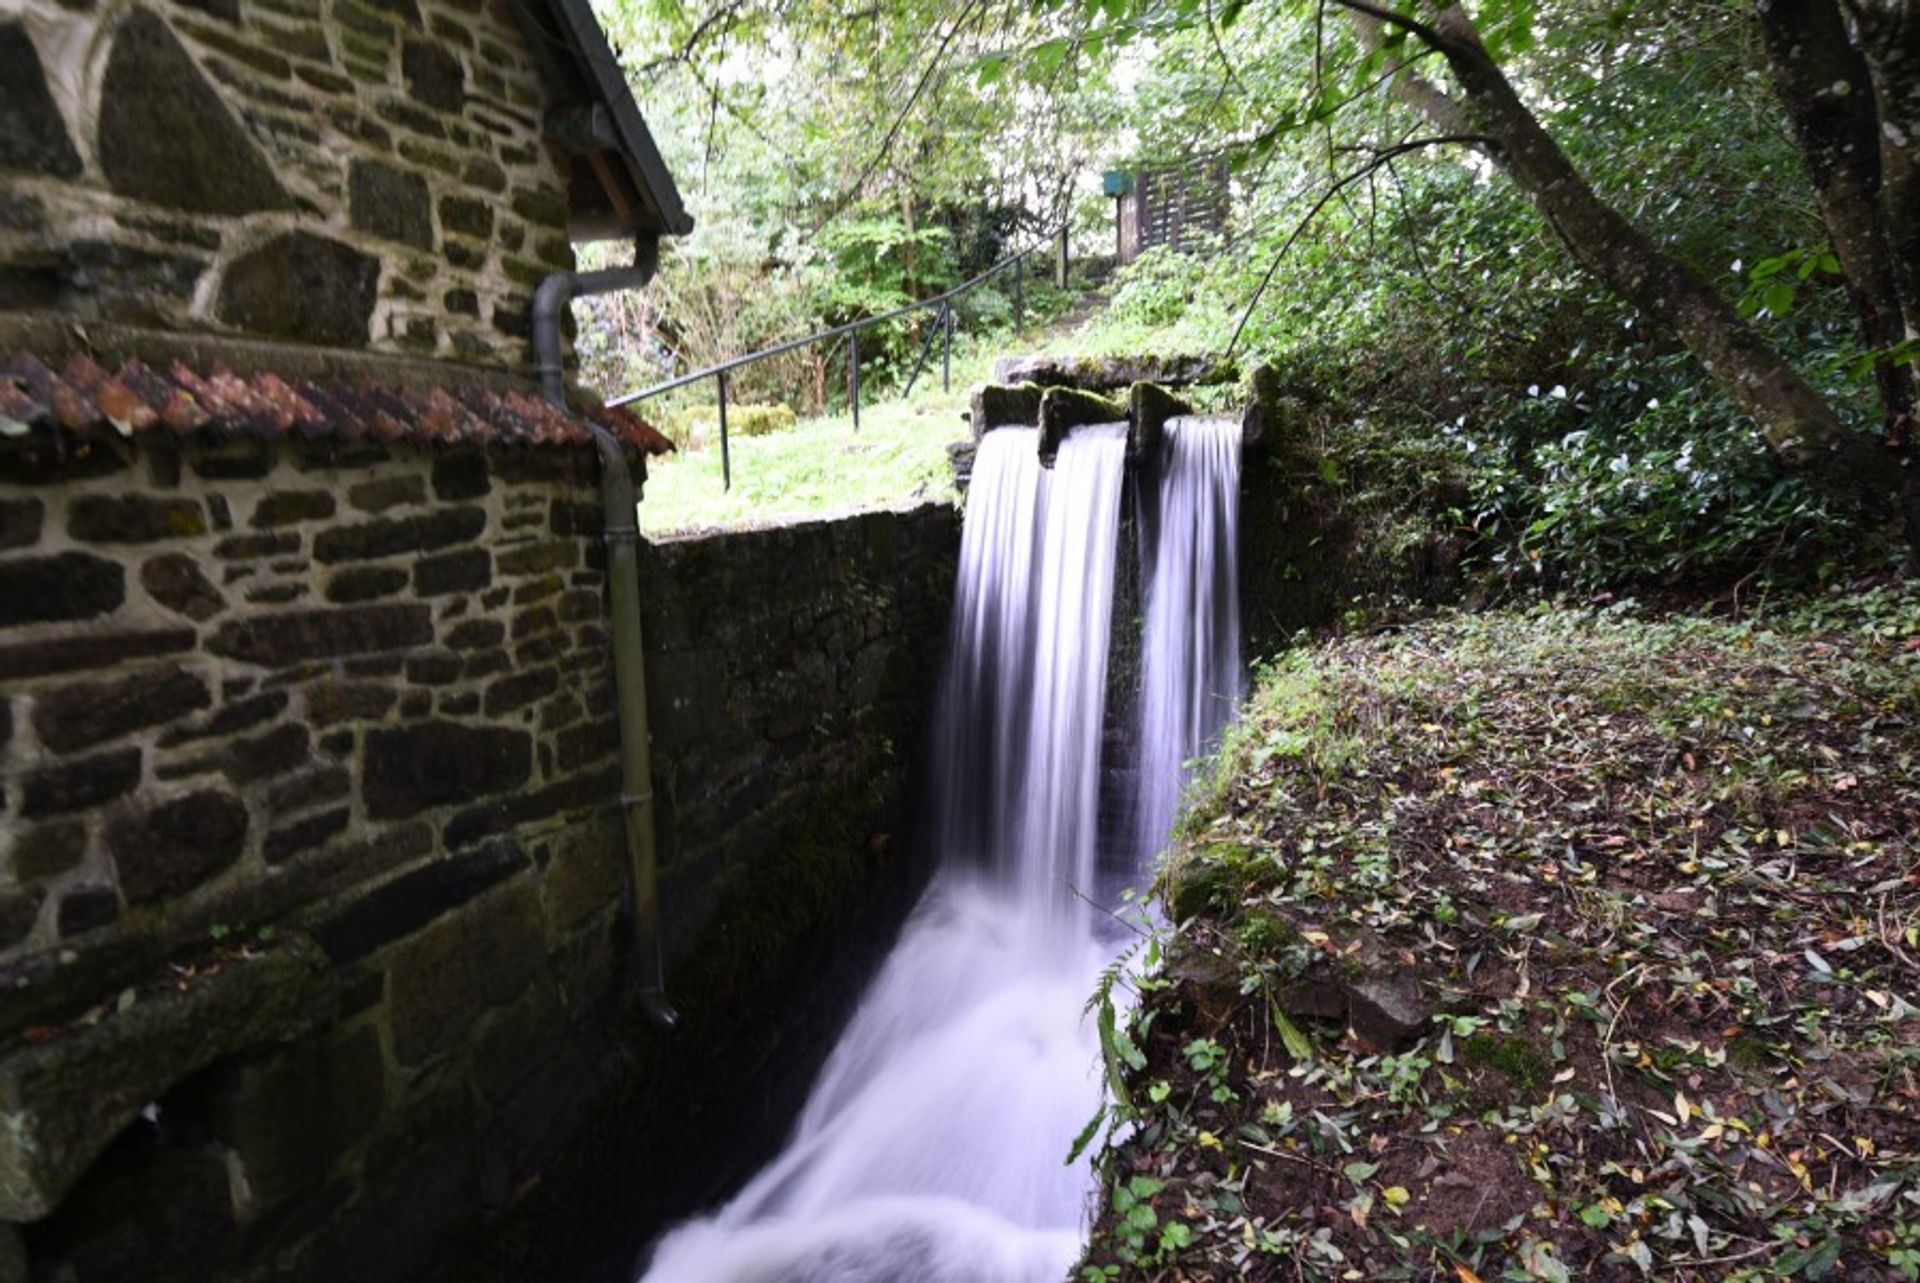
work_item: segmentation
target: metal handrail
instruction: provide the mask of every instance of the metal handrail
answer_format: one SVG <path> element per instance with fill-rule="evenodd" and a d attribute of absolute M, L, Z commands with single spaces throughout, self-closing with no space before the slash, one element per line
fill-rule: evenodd
<path fill-rule="evenodd" d="M 952 302 L 1010 267 L 1022 264 L 1028 257 L 1052 242 L 1058 251 L 1057 275 L 1063 283 L 1068 265 L 1067 226 L 1063 223 L 1054 234 L 1022 251 L 1006 257 L 970 279 L 938 295 L 908 303 L 889 312 L 831 327 L 609 399 L 606 404 L 617 407 L 649 399 L 710 378 L 716 381 L 718 417 L 723 471 L 723 487 L 730 490 L 731 475 L 727 420 L 728 375 L 738 368 L 822 341 L 849 336 L 849 394 L 854 430 L 858 431 L 860 406 L 859 331 L 923 309 L 938 308 L 939 313 L 903 395 L 910 394 L 929 356 L 934 338 L 944 334 L 943 388 L 951 390 Z M 1024 270 L 1015 272 L 1014 320 L 1016 332 L 1022 327 L 1024 307 Z"/>

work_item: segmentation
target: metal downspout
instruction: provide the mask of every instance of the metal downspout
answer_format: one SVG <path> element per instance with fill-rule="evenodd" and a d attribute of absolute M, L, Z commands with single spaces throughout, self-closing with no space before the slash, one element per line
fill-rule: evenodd
<path fill-rule="evenodd" d="M 630 976 L 636 1002 L 652 1023 L 671 1030 L 679 1021 L 665 996 L 643 645 L 637 575 L 637 495 L 623 448 L 612 432 L 586 421 L 599 452 L 614 656 L 614 671 L 621 750 L 621 801 L 629 860 L 634 934 Z M 572 298 L 643 287 L 658 268 L 658 240 L 638 242 L 635 266 L 588 273 L 560 272 L 545 278 L 535 292 L 531 335 L 544 395 L 558 406 L 567 406 L 561 354 L 561 321 Z"/>

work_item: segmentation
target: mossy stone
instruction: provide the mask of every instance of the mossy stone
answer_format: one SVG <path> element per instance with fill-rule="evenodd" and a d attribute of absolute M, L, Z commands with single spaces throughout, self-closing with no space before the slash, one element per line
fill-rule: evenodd
<path fill-rule="evenodd" d="M 203 76 L 165 21 L 146 9 L 134 9 L 122 24 L 110 53 L 102 89 L 98 136 L 101 163 L 113 188 L 121 194 L 175 209 L 227 216 L 291 207 L 292 203 L 261 151 L 217 91 Z"/>
<path fill-rule="evenodd" d="M 16 22 L 0 25 L 0 169 L 18 169 L 70 178 L 79 175 L 82 165 L 61 115 L 51 95 L 35 45 L 22 24 Z"/>
<path fill-rule="evenodd" d="M 222 319 L 239 328 L 271 337 L 342 347 L 366 347 L 380 269 L 379 260 L 344 244 L 302 230 L 281 235 L 231 263 L 221 286 L 218 311 Z"/>

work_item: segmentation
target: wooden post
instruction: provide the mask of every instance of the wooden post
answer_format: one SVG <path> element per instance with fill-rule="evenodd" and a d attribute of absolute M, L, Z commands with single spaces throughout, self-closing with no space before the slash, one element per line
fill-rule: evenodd
<path fill-rule="evenodd" d="M 1056 287 L 1062 290 L 1067 289 L 1070 263 L 1069 256 L 1068 229 L 1064 221 L 1058 236 L 1055 267 Z"/>

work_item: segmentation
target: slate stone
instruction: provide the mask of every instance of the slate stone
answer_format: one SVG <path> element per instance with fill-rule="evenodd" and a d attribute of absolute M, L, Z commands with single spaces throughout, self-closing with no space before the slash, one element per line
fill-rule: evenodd
<path fill-rule="evenodd" d="M 28 772 L 24 782 L 21 814 L 28 819 L 86 809 L 129 793 L 136 787 L 140 779 L 142 755 L 138 748 L 131 747 L 47 765 Z"/>
<path fill-rule="evenodd" d="M 223 791 L 207 790 L 191 793 L 115 820 L 106 833 L 122 890 L 130 903 L 145 903 L 177 895 L 194 888 L 233 864 L 244 850 L 249 822 L 246 807 L 237 797 Z"/>
<path fill-rule="evenodd" d="M 558 687 L 558 673 L 550 667 L 515 674 L 498 679 L 487 687 L 483 706 L 485 715 L 490 718 L 499 717 L 518 710 L 555 692 Z"/>
<path fill-rule="evenodd" d="M 436 923 L 396 949 L 389 964 L 389 1009 L 393 1055 L 400 1064 L 413 1067 L 465 1042 L 482 1011 L 513 1001 L 544 968 L 544 929 L 538 900 L 522 880 L 500 889 Z"/>
<path fill-rule="evenodd" d="M 454 289 L 445 292 L 443 296 L 443 305 L 449 313 L 478 318 L 480 313 L 480 305 L 477 293 L 469 289 Z"/>
<path fill-rule="evenodd" d="M 319 725 L 328 726 L 344 721 L 375 720 L 384 716 L 397 700 L 397 692 L 389 688 L 370 684 L 356 684 L 327 681 L 308 689 L 306 700 L 309 718 Z"/>
<path fill-rule="evenodd" d="M 406 674 L 409 681 L 419 685 L 438 686 L 450 684 L 459 678 L 463 669 L 463 662 L 459 657 L 451 654 L 431 654 L 410 658 L 407 663 Z"/>
<path fill-rule="evenodd" d="M 492 490 L 486 456 L 478 450 L 464 450 L 459 452 L 440 455 L 434 459 L 432 467 L 432 482 L 435 496 L 446 503 L 484 496 Z"/>
<path fill-rule="evenodd" d="M 175 666 L 145 670 L 114 680 L 78 683 L 38 695 L 34 700 L 33 723 L 42 744 L 58 753 L 69 753 L 149 727 L 166 723 L 210 706 L 213 697 L 204 679 Z"/>
<path fill-rule="evenodd" d="M 44 504 L 40 499 L 31 498 L 22 500 L 0 500 L 0 551 L 30 546 L 37 542 L 41 535 L 44 513 Z"/>
<path fill-rule="evenodd" d="M 380 261 L 348 245 L 309 232 L 297 231 L 280 235 L 228 265 L 219 298 L 218 311 L 222 319 L 247 331 L 287 340 L 348 348 L 365 347 L 370 339 L 369 326 L 377 296 Z"/>
<path fill-rule="evenodd" d="M 418 174 L 374 160 L 357 158 L 351 165 L 349 176 L 349 206 L 352 226 L 361 231 L 430 252 L 434 247 L 432 200 L 426 180 Z"/>
<path fill-rule="evenodd" d="M 74 551 L 45 556 L 0 560 L 0 628 L 43 622 L 85 619 L 105 614 L 118 608 L 125 597 L 125 570 L 117 563 L 86 553 Z M 6 675 L 4 661 L 0 661 L 0 676 Z"/>
<path fill-rule="evenodd" d="M 348 489 L 348 502 L 354 509 L 378 515 L 392 507 L 421 503 L 426 500 L 425 481 L 417 476 L 393 476 L 357 483 Z"/>
<path fill-rule="evenodd" d="M 383 518 L 349 526 L 337 526 L 320 532 L 314 540 L 314 558 L 324 563 L 372 559 L 434 550 L 472 541 L 486 528 L 486 510 L 475 506 L 439 508 L 427 514 L 397 518 Z"/>
<path fill-rule="evenodd" d="M 30 36 L 19 22 L 0 24 L 0 169 L 18 169 L 72 179 L 81 173 L 82 163 L 47 85 L 41 60 Z"/>
<path fill-rule="evenodd" d="M 406 818 L 438 806 L 468 801 L 523 786 L 531 775 L 531 737 L 523 731 L 431 720 L 408 728 L 370 728 L 365 735 L 361 787 L 368 817 L 376 819 Z"/>
<path fill-rule="evenodd" d="M 256 529 L 267 529 L 313 520 L 323 520 L 334 515 L 336 502 L 332 494 L 325 491 L 280 491 L 264 495 L 256 505 L 249 524 Z"/>
<path fill-rule="evenodd" d="M 289 532 L 266 534 L 238 535 L 223 539 L 213 547 L 214 556 L 226 560 L 248 560 L 297 552 L 301 545 L 300 535 Z"/>
<path fill-rule="evenodd" d="M 273 786 L 268 793 L 267 808 L 277 816 L 298 811 L 320 803 L 336 801 L 351 793 L 351 778 L 346 771 L 336 767 L 323 767 Z"/>
<path fill-rule="evenodd" d="M 223 773 L 235 784 L 246 784 L 284 774 L 312 760 L 310 734 L 305 726 L 288 723 L 254 738 L 233 742 L 224 755 Z"/>
<path fill-rule="evenodd" d="M 227 216 L 290 208 L 293 204 L 248 130 L 236 118 L 219 91 L 206 80 L 164 20 L 147 10 L 136 7 L 121 24 L 108 59 L 103 85 L 97 137 L 101 164 L 112 187 L 121 194 L 174 209 Z"/>
<path fill-rule="evenodd" d="M 402 71 L 412 97 L 422 104 L 450 114 L 461 112 L 465 102 L 465 73 L 459 58 L 440 43 L 408 39 L 402 49 Z"/>
<path fill-rule="evenodd" d="M 345 968 L 394 941 L 403 938 L 529 866 L 524 854 L 511 842 L 491 843 L 474 851 L 431 862 L 380 886 L 315 928 L 311 934 L 337 967 Z"/>
<path fill-rule="evenodd" d="M 413 575 L 414 591 L 422 598 L 485 588 L 492 583 L 492 557 L 484 548 L 472 548 L 423 559 L 415 564 Z"/>
<path fill-rule="evenodd" d="M 207 738 L 223 737 L 253 727 L 273 718 L 287 707 L 290 697 L 285 690 L 275 690 L 233 700 L 220 707 L 212 716 L 196 725 L 177 728 L 163 735 L 160 742 L 163 747 L 171 747 Z"/>
<path fill-rule="evenodd" d="M 36 924 L 40 907 L 45 897 L 44 891 L 37 888 L 26 888 L 0 891 L 0 950 L 11 948 L 24 940 Z"/>
<path fill-rule="evenodd" d="M 67 530 L 72 538 L 91 543 L 141 543 L 206 534 L 208 528 L 205 510 L 198 501 L 184 498 L 166 498 L 137 494 L 115 495 L 79 495 L 69 503 Z"/>
<path fill-rule="evenodd" d="M 569 540 L 545 543 L 531 544 L 503 551 L 496 560 L 496 568 L 502 575 L 526 575 L 573 569 L 579 563 L 579 547 Z"/>
<path fill-rule="evenodd" d="M 406 587 L 409 581 L 408 572 L 397 567 L 381 566 L 350 566 L 334 573 L 329 580 L 325 591 L 329 601 L 345 604 L 367 601 L 390 596 Z"/>
<path fill-rule="evenodd" d="M 88 848 L 88 832 L 84 823 L 75 820 L 53 822 L 28 829 L 18 834 L 12 846 L 9 858 L 14 875 L 24 883 L 55 877 L 78 866 Z"/>
<path fill-rule="evenodd" d="M 518 792 L 486 804 L 461 810 L 446 823 L 443 835 L 445 846 L 451 850 L 459 850 L 481 839 L 568 811 L 605 804 L 619 795 L 619 775 L 617 765 L 601 772 L 575 775 L 538 790 Z"/>
<path fill-rule="evenodd" d="M 184 553 L 168 553 L 149 559 L 142 564 L 140 571 L 141 583 L 152 597 L 166 608 L 197 622 L 208 620 L 226 608 L 226 599 L 200 568 L 199 559 Z"/>
<path fill-rule="evenodd" d="M 482 241 L 492 240 L 495 218 L 492 205 L 486 201 L 465 195 L 451 194 L 441 198 L 439 208 L 442 227 L 445 231 L 470 236 Z"/>
<path fill-rule="evenodd" d="M 581 723 L 560 733 L 556 740 L 559 764 L 562 771 L 571 772 L 585 765 L 604 759 L 619 749 L 619 726 L 616 718 L 607 717 Z"/>
<path fill-rule="evenodd" d="M 505 625 L 497 620 L 475 619 L 460 622 L 447 631 L 445 641 L 450 648 L 465 650 L 490 648 L 500 645 L 505 639 Z"/>
<path fill-rule="evenodd" d="M 192 629 L 161 629 L 50 639 L 0 647 L 0 681 L 112 666 L 133 659 L 148 658 L 189 650 L 195 645 L 196 635 Z M 0 605 L 8 599 L 0 590 Z"/>
<path fill-rule="evenodd" d="M 119 900 L 115 892 L 109 887 L 87 887 L 70 891 L 61 899 L 57 912 L 57 925 L 61 939 L 68 939 L 112 924 L 119 917 Z"/>
<path fill-rule="evenodd" d="M 262 841 L 262 854 L 268 865 L 280 864 L 301 853 L 321 845 L 348 828 L 351 816 L 350 808 L 340 807 L 305 818 L 269 832 Z"/>
<path fill-rule="evenodd" d="M 428 643 L 434 638 L 430 608 L 423 604 L 395 603 L 288 612 L 223 623 L 205 643 L 212 653 L 268 667 L 285 667 L 305 661 L 396 650 Z"/>

